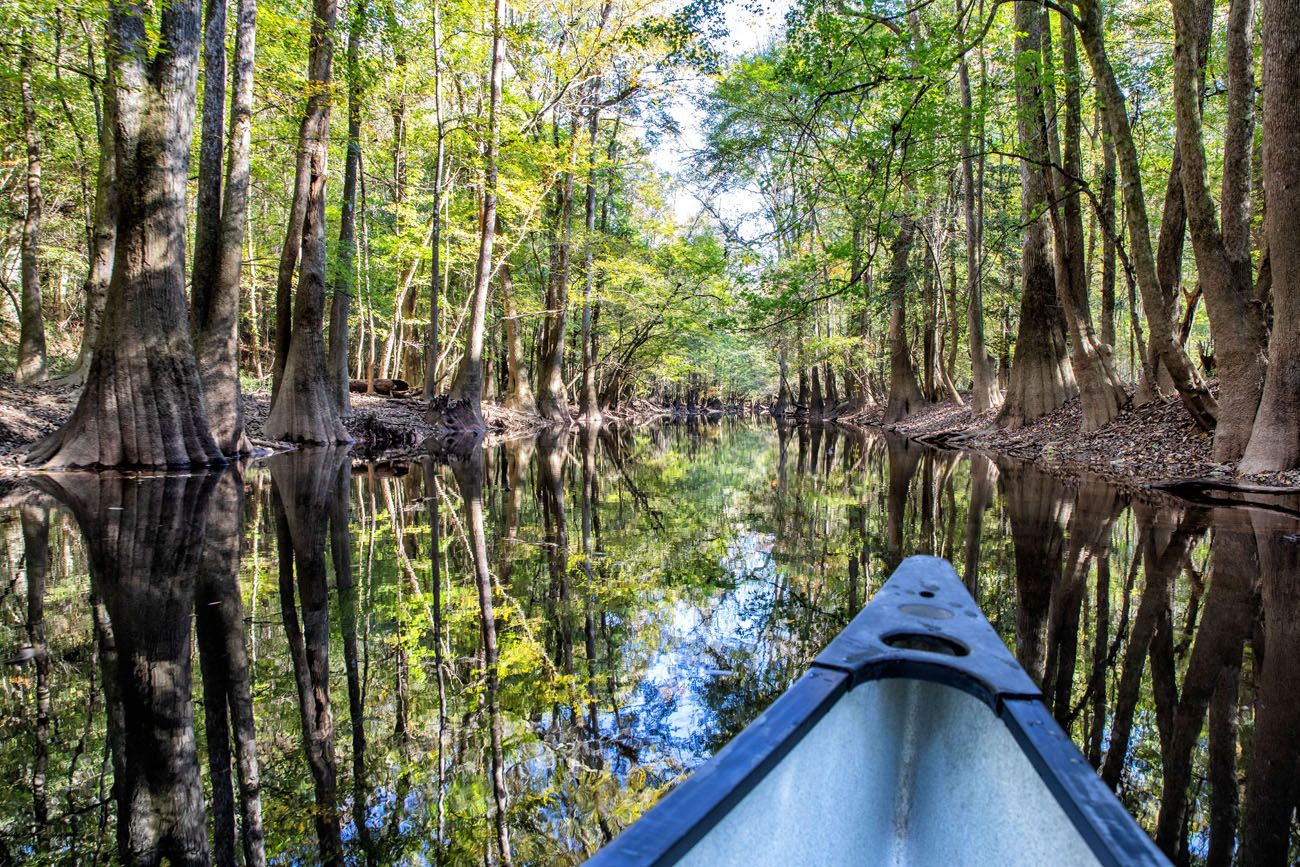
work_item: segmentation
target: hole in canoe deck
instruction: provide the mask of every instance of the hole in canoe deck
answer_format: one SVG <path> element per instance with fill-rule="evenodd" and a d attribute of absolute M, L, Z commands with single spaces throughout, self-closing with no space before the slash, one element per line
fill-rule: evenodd
<path fill-rule="evenodd" d="M 919 595 L 924 598 L 933 598 L 935 595 L 933 591 L 925 590 L 921 590 Z"/>
<path fill-rule="evenodd" d="M 900 649 L 915 650 L 950 656 L 959 657 L 967 655 L 970 651 L 966 646 L 952 639 L 941 636 L 921 633 L 901 632 L 884 636 L 882 640 L 888 646 Z"/>

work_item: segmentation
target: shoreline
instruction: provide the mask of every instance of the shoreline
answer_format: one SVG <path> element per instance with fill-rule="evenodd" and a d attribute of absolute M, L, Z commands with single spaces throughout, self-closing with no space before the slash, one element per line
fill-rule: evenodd
<path fill-rule="evenodd" d="M 1095 431 L 1083 432 L 1080 400 L 1076 397 L 1026 427 L 1012 430 L 996 428 L 996 409 L 972 418 L 970 407 L 945 401 L 928 405 L 898 423 L 884 424 L 882 404 L 831 421 L 892 432 L 923 444 L 1026 461 L 1059 478 L 1096 477 L 1131 492 L 1162 494 L 1172 493 L 1185 499 L 1204 500 L 1197 492 L 1212 490 L 1248 495 L 1300 495 L 1300 469 L 1247 476 L 1237 474 L 1235 462 L 1224 463 L 1213 460 L 1211 435 L 1196 428 L 1177 399 L 1159 399 L 1141 407 L 1127 406 L 1116 419 Z"/>
<path fill-rule="evenodd" d="M 995 427 L 996 409 L 973 417 L 969 406 L 948 400 L 926 405 L 899 423 L 883 423 L 884 406 L 879 404 L 851 413 L 819 418 L 786 418 L 790 425 L 822 423 L 892 432 L 922 444 L 1029 462 L 1059 478 L 1097 477 L 1131 492 L 1166 493 L 1203 500 L 1206 490 L 1247 496 L 1300 494 L 1300 470 L 1239 477 L 1234 464 L 1213 461 L 1210 435 L 1195 428 L 1177 399 L 1161 399 L 1141 407 L 1126 407 L 1116 419 L 1096 431 L 1084 433 L 1078 397 L 1030 425 L 1012 431 Z M 386 458 L 418 451 L 431 437 L 454 436 L 437 430 L 425 420 L 426 404 L 418 398 L 352 393 L 352 412 L 344 422 L 355 439 L 352 450 L 363 458 Z M 18 456 L 31 443 L 56 430 L 76 406 L 77 387 L 16 387 L 9 376 L 0 380 L 0 469 L 19 469 Z M 518 437 L 565 427 L 494 403 L 483 404 L 489 439 Z M 638 425 L 692 418 L 717 418 L 752 413 L 710 409 L 690 416 L 647 401 L 633 401 L 626 409 L 605 415 L 605 423 Z M 269 410 L 269 392 L 247 392 L 242 396 L 247 434 L 257 447 L 273 452 L 296 448 L 294 444 L 264 439 L 262 427 Z"/>

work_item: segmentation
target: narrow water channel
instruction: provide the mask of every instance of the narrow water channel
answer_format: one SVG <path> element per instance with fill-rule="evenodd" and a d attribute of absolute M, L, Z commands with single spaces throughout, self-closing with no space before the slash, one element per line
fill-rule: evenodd
<path fill-rule="evenodd" d="M 1086 757 L 1176 863 L 1282 865 L 1299 861 L 1297 757 L 1300 752 L 1300 522 L 1285 511 L 1141 502 L 1104 483 L 1064 483 L 1028 465 L 932 449 L 877 434 L 726 422 L 513 441 L 449 460 L 363 462 L 340 450 L 299 451 L 212 475 L 49 475 L 6 495 L 0 530 L 0 864 L 206 863 L 555 864 L 581 862 L 772 703 L 909 553 L 934 553 L 950 559 Z"/>

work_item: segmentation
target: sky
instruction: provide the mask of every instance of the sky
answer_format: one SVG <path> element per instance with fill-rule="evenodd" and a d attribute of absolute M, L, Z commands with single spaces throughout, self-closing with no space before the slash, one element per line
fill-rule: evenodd
<path fill-rule="evenodd" d="M 704 115 L 699 106 L 711 83 L 704 77 L 696 77 L 678 87 L 667 108 L 680 129 L 680 135 L 663 137 L 650 153 L 655 167 L 680 179 L 694 152 L 702 146 Z M 723 11 L 728 35 L 718 46 L 728 58 L 736 58 L 768 46 L 780 31 L 790 0 L 761 0 L 761 11 L 755 12 L 751 7 L 760 5 L 739 0 L 727 0 Z M 743 215 L 753 213 L 761 205 L 753 194 L 737 190 L 718 197 L 712 203 L 724 219 L 742 221 Z M 672 193 L 673 212 L 679 225 L 689 226 L 701 212 L 701 204 L 694 191 L 680 183 Z"/>

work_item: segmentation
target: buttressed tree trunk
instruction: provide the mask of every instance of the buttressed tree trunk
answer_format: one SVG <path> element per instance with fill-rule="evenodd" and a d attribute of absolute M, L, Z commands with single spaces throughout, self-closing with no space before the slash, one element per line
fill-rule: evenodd
<path fill-rule="evenodd" d="M 904 216 L 893 245 L 890 281 L 892 311 L 889 330 L 891 353 L 890 391 L 884 417 L 885 423 L 894 423 L 906 417 L 925 403 L 912 362 L 906 332 L 906 318 L 905 295 L 908 279 L 908 259 L 915 235 L 915 223 L 911 218 Z"/>
<path fill-rule="evenodd" d="M 192 293 L 191 319 L 211 430 L 219 448 L 227 455 L 248 454 L 252 449 L 244 430 L 238 366 L 240 301 L 244 236 L 248 212 L 256 14 L 256 0 L 240 0 L 237 14 L 234 81 L 227 146 L 224 190 L 218 184 L 215 202 L 206 203 L 200 195 L 200 227 L 211 221 L 202 208 L 207 206 L 215 209 L 218 224 L 205 230 L 210 233 L 201 259 L 196 257 Z M 220 174 L 221 108 L 215 109 L 215 119 L 209 117 L 208 100 L 224 101 L 224 81 L 215 89 L 210 79 L 205 82 L 202 157 L 206 159 L 209 136 L 216 142 L 216 166 L 201 166 L 201 180 L 206 170 Z M 224 70 L 224 3 L 209 4 L 209 19 L 205 59 L 220 53 L 219 67 Z M 214 33 L 215 8 L 221 6 L 220 25 Z"/>
<path fill-rule="evenodd" d="M 1166 367 L 1185 407 L 1195 423 L 1205 430 L 1212 430 L 1217 419 L 1218 405 L 1203 385 L 1197 381 L 1184 350 L 1175 337 L 1170 302 L 1161 286 L 1151 245 L 1150 229 L 1137 149 L 1127 112 L 1125 99 L 1106 52 L 1103 23 L 1103 12 L 1100 0 L 1073 0 L 1077 14 L 1074 20 L 1096 81 L 1097 97 L 1102 107 L 1106 125 L 1115 146 L 1130 242 L 1129 253 L 1148 320 L 1149 337 L 1152 351 Z"/>
<path fill-rule="evenodd" d="M 1295 97 L 1300 91 L 1300 26 L 1293 8 L 1282 0 L 1263 0 L 1264 92 L 1263 114 L 1264 181 L 1267 197 L 1265 224 L 1272 276 L 1274 322 L 1269 347 L 1268 371 L 1251 438 L 1238 469 L 1249 473 L 1300 467 L 1300 188 L 1294 180 L 1300 176 L 1300 104 Z"/>
<path fill-rule="evenodd" d="M 308 156 L 305 162 L 300 158 L 298 169 L 308 174 L 302 227 L 299 280 L 293 303 L 293 325 L 280 386 L 273 397 L 271 410 L 265 424 L 266 434 L 273 438 L 306 443 L 338 443 L 351 441 L 342 423 L 338 404 L 329 386 L 323 333 L 326 277 L 325 206 L 330 107 L 329 85 L 331 80 L 333 47 L 332 37 L 337 11 L 337 0 L 314 0 L 309 69 L 310 93 L 301 128 L 299 148 Z"/>
<path fill-rule="evenodd" d="M 1017 66 L 1016 92 L 1019 141 L 1025 157 L 1020 163 L 1022 213 L 1025 223 L 1022 242 L 1022 287 L 1020 321 L 1007 396 L 996 421 L 1001 428 L 1019 428 L 1059 407 L 1077 392 L 1074 379 L 1067 362 L 1064 319 L 1056 294 L 1056 278 L 1052 262 L 1043 167 L 1047 161 L 1046 131 L 1040 121 L 1042 108 L 1041 80 L 1038 59 L 1042 44 L 1042 6 L 1029 0 L 1017 0 L 1015 6 Z"/>
<path fill-rule="evenodd" d="M 116 253 L 96 352 L 76 409 L 61 430 L 32 447 L 26 461 L 51 467 L 86 466 L 148 467 L 205 465 L 224 461 L 209 429 L 189 331 L 185 296 L 186 192 L 194 118 L 199 45 L 199 0 L 174 0 L 161 19 L 160 44 L 167 49 L 151 52 L 141 6 L 114 4 L 108 21 L 111 117 L 115 118 L 119 215 Z"/>
<path fill-rule="evenodd" d="M 503 31 L 505 9 L 504 0 L 494 0 L 492 52 L 490 70 L 488 133 L 484 148 L 485 173 L 483 206 L 480 215 L 480 240 L 470 314 L 469 331 L 466 348 L 463 354 L 445 406 L 430 406 L 429 421 L 445 429 L 471 431 L 484 431 L 485 427 L 481 406 L 483 383 L 483 347 L 487 305 L 492 271 L 497 207 L 497 151 L 499 132 L 499 116 L 505 55 Z"/>
<path fill-rule="evenodd" d="M 31 34 L 24 29 L 20 53 L 20 87 L 23 112 L 27 162 L 27 203 L 21 239 L 21 284 L 20 335 L 14 380 L 21 386 L 47 380 L 46 349 L 38 252 L 43 206 L 41 179 L 41 150 L 33 88 Z"/>
<path fill-rule="evenodd" d="M 1175 4 L 1175 99 L 1182 181 L 1187 218 L 1210 323 L 1221 385 L 1219 394 L 1220 414 L 1214 437 L 1214 457 L 1222 462 L 1239 458 L 1246 448 L 1263 386 L 1267 335 L 1261 306 L 1255 301 L 1250 246 L 1250 191 L 1254 88 L 1252 65 L 1253 0 L 1235 0 L 1230 6 L 1227 33 L 1228 111 L 1224 148 L 1224 172 L 1221 195 L 1222 227 L 1217 217 L 1208 182 L 1201 109 L 1201 84 L 1213 9 L 1213 0 L 1178 0 Z"/>

